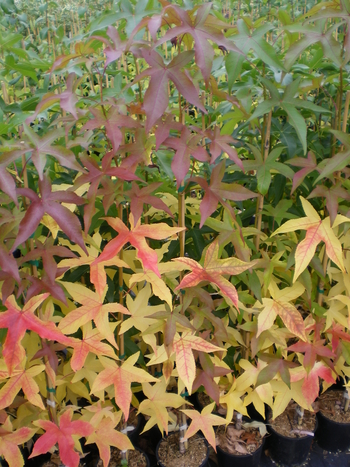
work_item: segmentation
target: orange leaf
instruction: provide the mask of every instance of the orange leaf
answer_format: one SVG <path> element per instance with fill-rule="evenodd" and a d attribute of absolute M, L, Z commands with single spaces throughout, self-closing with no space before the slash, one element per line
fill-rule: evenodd
<path fill-rule="evenodd" d="M 134 366 L 137 361 L 140 353 L 138 352 L 130 357 L 120 366 L 113 361 L 108 361 L 107 366 L 96 378 L 92 386 L 91 393 L 94 393 L 102 390 L 113 384 L 115 391 L 114 395 L 116 404 L 118 405 L 123 412 L 126 420 L 128 420 L 130 405 L 132 399 L 131 382 L 156 382 L 157 380 L 143 370 Z"/>
<path fill-rule="evenodd" d="M 315 253 L 317 245 L 322 241 L 325 243 L 327 255 L 344 273 L 345 271 L 343 260 L 341 243 L 335 234 L 331 226 L 329 217 L 322 220 L 309 202 L 302 197 L 300 197 L 306 217 L 299 219 L 293 219 L 288 221 L 275 231 L 272 236 L 281 233 L 291 232 L 297 230 L 307 230 L 305 238 L 298 245 L 295 254 L 295 269 L 293 281 L 294 283 L 300 275 L 306 268 L 312 259 Z M 339 225 L 336 221 L 333 225 Z"/>
<path fill-rule="evenodd" d="M 255 263 L 255 261 L 247 263 L 235 258 L 218 259 L 219 249 L 219 242 L 216 240 L 210 244 L 207 250 L 204 261 L 204 267 L 192 259 L 183 257 L 174 259 L 174 261 L 184 263 L 192 272 L 186 275 L 175 290 L 188 287 L 193 287 L 204 281 L 217 285 L 221 293 L 238 309 L 238 297 L 236 289 L 223 275 L 236 275 L 241 273 L 252 267 Z"/>
<path fill-rule="evenodd" d="M 118 236 L 109 242 L 99 257 L 91 264 L 93 265 L 109 260 L 115 257 L 123 247 L 128 242 L 136 248 L 137 252 L 137 256 L 142 262 L 144 269 L 150 269 L 160 277 L 158 266 L 158 260 L 156 252 L 147 245 L 146 237 L 158 240 L 162 240 L 172 236 L 181 231 L 185 230 L 185 228 L 171 227 L 164 223 L 149 225 L 150 224 L 141 225 L 139 220 L 135 226 L 133 216 L 131 213 L 129 218 L 130 226 L 130 231 L 127 227 L 119 218 L 105 218 L 112 228 L 118 232 Z"/>
<path fill-rule="evenodd" d="M 108 466 L 110 459 L 110 446 L 113 446 L 121 450 L 125 450 L 134 449 L 132 444 L 128 437 L 124 434 L 114 429 L 117 423 L 109 418 L 103 418 L 100 422 L 95 428 L 94 426 L 94 431 L 88 438 L 85 444 L 95 443 L 99 450 L 100 457 L 102 460 L 104 466 Z"/>
<path fill-rule="evenodd" d="M 11 377 L 0 390 L 0 409 L 6 408 L 10 406 L 18 392 L 22 390 L 29 401 L 43 410 L 45 410 L 42 400 L 39 393 L 39 388 L 33 377 L 36 376 L 44 371 L 45 367 L 44 365 L 37 365 L 27 369 L 22 369 L 14 370 Z"/>
<path fill-rule="evenodd" d="M 109 313 L 117 313 L 130 314 L 128 310 L 123 306 L 117 303 L 113 303 L 103 304 L 105 295 L 107 288 L 102 296 L 90 290 L 86 287 L 77 283 L 61 282 L 76 302 L 82 303 L 80 304 L 84 305 L 72 311 L 68 315 L 63 318 L 59 324 L 59 329 L 66 334 L 73 334 L 82 326 L 94 319 L 97 328 L 103 337 L 108 340 L 111 344 L 117 348 L 113 332 L 111 330 L 109 324 Z"/>
<path fill-rule="evenodd" d="M 183 332 L 181 336 L 176 332 L 173 343 L 173 349 L 176 354 L 176 366 L 179 376 L 187 388 L 190 395 L 192 391 L 192 387 L 196 374 L 195 360 L 193 354 L 193 350 L 201 351 L 205 353 L 226 350 L 212 344 L 197 336 L 196 336 L 191 332 Z"/>
<path fill-rule="evenodd" d="M 81 369 L 84 365 L 87 356 L 90 352 L 96 355 L 103 355 L 107 356 L 111 358 L 116 358 L 115 352 L 112 347 L 105 343 L 101 342 L 103 337 L 97 328 L 92 329 L 91 322 L 90 322 L 83 326 L 83 337 L 80 339 L 76 339 L 72 338 L 70 346 L 73 347 L 74 351 L 71 361 L 70 361 L 72 370 L 75 372 Z"/>
<path fill-rule="evenodd" d="M 195 410 L 181 410 L 184 414 L 192 419 L 191 425 L 187 430 L 185 435 L 185 439 L 189 438 L 200 430 L 216 452 L 215 434 L 213 426 L 218 426 L 226 423 L 226 420 L 222 417 L 215 415 L 211 413 L 214 407 L 215 403 L 213 403 L 203 408 L 201 413 Z"/>
<path fill-rule="evenodd" d="M 12 431 L 12 425 L 8 416 L 3 425 L 0 426 L 0 455 L 3 456 L 8 463 L 10 467 L 23 467 L 24 461 L 18 445 L 22 444 L 32 438 L 36 430 L 31 429 L 27 427 L 22 427 L 16 431 Z"/>
<path fill-rule="evenodd" d="M 34 313 L 36 309 L 49 295 L 48 293 L 33 297 L 27 302 L 21 311 L 15 300 L 14 296 L 11 296 L 6 300 L 4 305 L 7 307 L 7 311 L 0 313 L 0 328 L 7 328 L 8 330 L 4 345 L 3 356 L 10 373 L 22 362 L 26 355 L 25 350 L 21 344 L 21 341 L 25 334 L 26 330 L 31 330 L 37 333 L 40 337 L 58 341 L 64 344 L 70 341 L 58 330 L 53 322 L 43 321 L 38 318 Z"/>

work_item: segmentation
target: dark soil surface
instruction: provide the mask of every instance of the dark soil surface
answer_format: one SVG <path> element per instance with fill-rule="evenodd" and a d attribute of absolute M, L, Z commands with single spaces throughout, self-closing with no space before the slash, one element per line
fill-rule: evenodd
<path fill-rule="evenodd" d="M 197 435 L 196 435 L 188 439 L 188 449 L 183 455 L 179 451 L 179 432 L 171 434 L 165 439 L 163 439 L 159 447 L 158 454 L 160 460 L 165 467 L 199 467 L 205 459 L 207 454 L 207 446 L 203 438 Z"/>
<path fill-rule="evenodd" d="M 287 437 L 298 438 L 308 436 L 308 433 L 315 431 L 316 421 L 316 414 L 305 410 L 301 425 L 298 425 L 298 418 L 297 413 L 298 407 L 295 402 L 291 402 L 283 413 L 274 420 L 270 420 L 269 423 L 273 428 L 277 432 L 282 435 Z"/>
<path fill-rule="evenodd" d="M 345 412 L 343 409 L 343 397 L 344 391 L 340 390 L 332 390 L 326 392 L 319 397 L 318 401 L 320 412 L 327 418 L 339 423 L 350 423 L 350 408 Z"/>
<path fill-rule="evenodd" d="M 136 450 L 128 450 L 128 467 L 147 467 L 147 461 L 145 455 L 141 452 L 135 449 Z M 111 458 L 108 467 L 119 467 L 121 464 L 121 454 L 118 449 L 111 447 Z M 103 463 L 101 459 L 97 464 L 97 467 L 103 467 Z"/>

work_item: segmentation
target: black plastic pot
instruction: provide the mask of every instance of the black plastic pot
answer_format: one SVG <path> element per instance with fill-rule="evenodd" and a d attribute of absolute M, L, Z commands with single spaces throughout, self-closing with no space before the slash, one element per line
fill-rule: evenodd
<path fill-rule="evenodd" d="M 255 408 L 254 404 L 252 403 L 246 407 L 248 415 L 251 420 L 259 421 L 265 423 L 267 419 L 268 411 L 268 406 L 265 404 L 264 403 L 265 414 L 264 418 Z"/>
<path fill-rule="evenodd" d="M 309 453 L 314 436 L 306 436 L 298 438 L 287 437 L 275 431 L 271 425 L 268 425 L 268 430 L 270 434 L 269 441 L 269 450 L 272 460 L 279 464 L 290 467 L 298 465 L 305 461 Z M 316 429 L 317 427 L 317 420 L 316 422 Z"/>
<path fill-rule="evenodd" d="M 339 450 L 344 451 L 350 448 L 350 423 L 340 423 L 327 418 L 320 410 L 317 414 L 317 418 L 318 424 L 317 429 L 315 433 L 315 438 L 318 444 L 321 448 L 325 450 L 334 452 Z"/>
<path fill-rule="evenodd" d="M 225 451 L 218 446 L 217 447 L 217 453 L 218 465 L 221 467 L 258 467 L 263 450 L 265 439 L 263 439 L 262 445 L 252 454 L 241 455 L 237 455 L 231 454 Z"/>
<path fill-rule="evenodd" d="M 209 447 L 207 441 L 203 438 L 207 448 L 207 452 L 206 457 L 203 461 L 198 467 L 210 467 L 209 460 Z M 162 441 L 167 439 L 167 437 L 164 437 L 166 438 L 160 440 L 158 444 L 156 449 L 156 453 L 157 465 L 160 467 L 165 467 L 163 463 L 160 461 L 158 453 L 160 445 Z M 169 435 L 170 436 L 173 434 Z"/>

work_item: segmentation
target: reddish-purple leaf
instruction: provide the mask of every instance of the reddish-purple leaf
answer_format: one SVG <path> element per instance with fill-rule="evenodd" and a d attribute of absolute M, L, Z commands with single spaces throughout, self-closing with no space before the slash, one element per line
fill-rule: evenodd
<path fill-rule="evenodd" d="M 162 181 L 158 183 L 152 183 L 147 186 L 140 189 L 136 183 L 133 183 L 131 190 L 124 193 L 131 199 L 130 208 L 132 213 L 134 217 L 134 222 L 137 223 L 141 216 L 143 211 L 143 205 L 148 204 L 159 210 L 167 212 L 172 218 L 173 216 L 170 210 L 164 202 L 159 198 L 150 194 L 162 185 Z"/>
<path fill-rule="evenodd" d="M 115 154 L 123 140 L 123 134 L 120 129 L 121 127 L 132 128 L 140 127 L 140 124 L 132 118 L 126 115 L 125 105 L 119 105 L 113 104 L 107 112 L 102 108 L 92 107 L 88 110 L 93 114 L 94 118 L 90 120 L 83 126 L 82 131 L 86 129 L 92 130 L 98 128 L 105 127 L 107 136 L 111 142 Z"/>
<path fill-rule="evenodd" d="M 187 127 L 184 127 L 181 133 L 181 137 L 179 138 L 170 137 L 165 140 L 164 145 L 176 150 L 171 166 L 173 172 L 177 181 L 177 188 L 179 188 L 187 174 L 190 167 L 191 154 L 196 159 L 202 162 L 205 162 L 209 160 L 209 156 L 205 148 L 199 145 L 202 138 L 200 135 L 191 133 Z"/>
<path fill-rule="evenodd" d="M 219 202 L 224 206 L 228 206 L 225 200 L 228 199 L 234 201 L 241 201 L 259 196 L 257 194 L 252 192 L 241 185 L 236 183 L 232 183 L 230 184 L 221 182 L 222 179 L 225 173 L 225 160 L 224 160 L 215 166 L 212 172 L 209 186 L 205 179 L 198 177 L 192 177 L 190 181 L 194 181 L 202 187 L 204 191 L 204 196 L 200 205 L 200 211 L 201 215 L 200 228 L 203 226 L 206 220 L 217 208 Z"/>
<path fill-rule="evenodd" d="M 19 226 L 19 231 L 17 237 L 13 246 L 12 251 L 29 238 L 35 231 L 45 213 L 49 214 L 57 223 L 61 229 L 72 241 L 76 243 L 86 252 L 86 248 L 82 236 L 81 225 L 77 217 L 67 208 L 61 205 L 59 201 L 65 203 L 70 203 L 78 205 L 84 204 L 85 201 L 73 192 L 63 191 L 51 192 L 51 181 L 46 177 L 39 181 L 39 186 L 41 198 L 32 190 L 25 188 L 21 188 L 16 191 L 20 194 L 28 197 L 32 202 L 27 211 Z"/>
<path fill-rule="evenodd" d="M 144 98 L 143 104 L 147 117 L 145 130 L 148 132 L 156 122 L 164 113 L 167 107 L 169 101 L 168 90 L 168 81 L 172 80 L 178 90 L 189 102 L 205 112 L 206 111 L 198 96 L 198 92 L 190 79 L 181 69 L 191 61 L 194 55 L 192 51 L 187 51 L 179 54 L 167 65 L 165 65 L 160 55 L 154 50 L 141 49 L 143 57 L 151 67 L 142 72 L 133 83 L 137 82 L 145 76 L 151 76 L 151 80 L 147 88 Z"/>

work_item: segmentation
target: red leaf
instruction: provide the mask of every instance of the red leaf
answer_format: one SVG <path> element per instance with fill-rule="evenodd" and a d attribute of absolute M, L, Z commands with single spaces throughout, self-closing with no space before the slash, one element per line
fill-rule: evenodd
<path fill-rule="evenodd" d="M 34 297 L 24 305 L 23 310 L 20 309 L 15 300 L 14 296 L 10 296 L 5 303 L 7 311 L 0 313 L 0 328 L 7 328 L 8 332 L 4 343 L 3 356 L 10 374 L 15 368 L 24 359 L 26 354 L 25 350 L 21 344 L 21 341 L 25 334 L 26 330 L 31 330 L 37 333 L 40 337 L 58 341 L 63 343 L 67 342 L 67 338 L 60 332 L 52 322 L 44 322 L 34 315 L 34 312 L 49 295 L 49 293 Z"/>
<path fill-rule="evenodd" d="M 26 148 L 26 152 L 31 152 L 31 156 L 41 181 L 43 178 L 43 174 L 46 162 L 46 156 L 50 155 L 56 158 L 63 166 L 80 172 L 84 172 L 84 170 L 80 164 L 76 160 L 73 152 L 65 147 L 57 145 L 52 145 L 51 143 L 65 135 L 65 128 L 56 128 L 53 130 L 46 133 L 43 137 L 39 137 L 29 126 L 24 125 L 24 131 L 29 141 L 28 147 Z"/>
<path fill-rule="evenodd" d="M 212 165 L 215 161 L 221 154 L 223 152 L 227 153 L 230 159 L 234 162 L 244 171 L 243 162 L 240 160 L 236 150 L 229 145 L 232 144 L 236 141 L 229 135 L 220 135 L 220 129 L 217 125 L 214 130 L 215 131 L 207 130 L 204 134 L 211 140 L 210 147 L 210 152 L 212 156 L 211 161 Z"/>
<path fill-rule="evenodd" d="M 39 420 L 33 423 L 46 431 L 47 432 L 37 440 L 34 446 L 33 451 L 29 458 L 32 458 L 42 454 L 46 453 L 58 442 L 59 454 L 62 461 L 66 467 L 78 467 L 80 459 L 78 454 L 74 449 L 74 442 L 73 435 L 80 435 L 80 437 L 85 437 L 91 435 L 93 431 L 93 427 L 87 422 L 79 420 L 75 421 L 71 421 L 73 413 L 73 410 L 67 410 L 60 418 L 59 423 L 59 427 L 51 421 L 43 420 Z"/>
<path fill-rule="evenodd" d="M 206 113 L 206 111 L 198 96 L 198 92 L 194 85 L 186 74 L 180 70 L 191 61 L 194 55 L 192 51 L 188 51 L 181 53 L 172 59 L 169 65 L 165 65 L 160 55 L 154 50 L 141 49 L 143 57 L 151 67 L 142 72 L 133 83 L 137 82 L 145 76 L 151 76 L 151 80 L 145 93 L 143 105 L 146 112 L 147 118 L 145 130 L 148 132 L 156 122 L 164 113 L 168 105 L 169 100 L 168 91 L 168 81 L 172 80 L 179 92 L 191 103 Z"/>
<path fill-rule="evenodd" d="M 132 213 L 134 217 L 134 222 L 137 223 L 141 216 L 143 211 L 143 205 L 148 204 L 159 210 L 167 212 L 172 218 L 173 216 L 170 210 L 164 202 L 159 198 L 150 194 L 162 185 L 162 181 L 158 183 L 152 183 L 147 186 L 140 189 L 138 185 L 135 183 L 132 184 L 132 189 L 124 193 L 131 198 L 130 208 Z"/>
<path fill-rule="evenodd" d="M 119 233 L 119 235 L 108 243 L 100 256 L 94 261 L 93 265 L 109 260 L 116 256 L 123 247 L 128 242 L 137 249 L 137 256 L 142 262 L 144 269 L 150 269 L 160 277 L 160 274 L 158 268 L 158 258 L 156 252 L 149 247 L 145 239 L 146 237 L 158 240 L 162 240 L 172 236 L 181 231 L 185 230 L 185 228 L 171 227 L 164 223 L 150 225 L 146 224 L 142 226 L 139 221 L 135 226 L 134 223 L 133 216 L 130 214 L 130 231 L 120 219 L 116 218 L 105 218 L 111 227 Z"/>
<path fill-rule="evenodd" d="M 103 418 L 100 422 L 95 428 L 94 426 L 94 432 L 89 437 L 85 444 L 96 443 L 99 450 L 100 457 L 102 460 L 104 466 L 109 466 L 110 456 L 110 447 L 112 446 L 116 447 L 121 450 L 134 449 L 132 444 L 128 437 L 124 434 L 114 429 L 116 424 L 114 421 L 108 418 Z"/>

